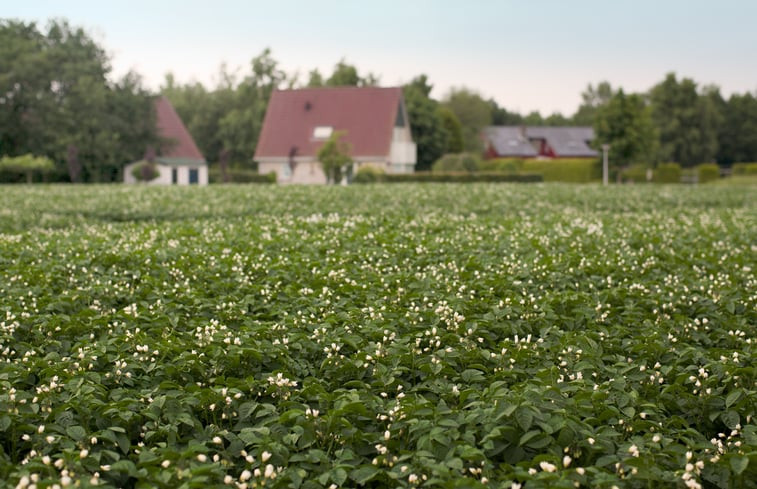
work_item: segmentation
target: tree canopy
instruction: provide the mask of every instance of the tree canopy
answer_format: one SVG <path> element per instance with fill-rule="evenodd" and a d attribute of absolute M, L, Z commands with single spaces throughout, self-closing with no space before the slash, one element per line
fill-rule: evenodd
<path fill-rule="evenodd" d="M 653 121 L 659 132 L 660 142 L 660 160 L 678 162 L 684 166 L 691 166 L 702 163 L 714 161 L 718 148 L 718 134 L 717 130 L 722 118 L 711 98 L 700 94 L 694 81 L 687 78 L 677 80 L 675 74 L 671 73 L 666 76 L 665 80 L 652 88 L 650 94 Z"/>
<path fill-rule="evenodd" d="M 610 144 L 610 151 L 609 158 L 614 166 L 627 166 L 634 163 L 651 164 L 654 160 L 657 147 L 657 133 L 652 121 L 650 108 L 646 105 L 643 97 L 637 94 L 626 95 L 622 90 L 618 90 L 607 102 L 598 108 L 594 118 L 594 125 L 596 137 L 595 144 L 597 148 L 606 143 Z"/>
<path fill-rule="evenodd" d="M 16 156 L 31 153 L 49 157 L 55 164 L 54 179 L 72 179 L 67 170 L 68 154 L 75 150 L 82 180 L 92 182 L 109 181 L 119 178 L 123 165 L 140 157 L 148 144 L 155 144 L 158 140 L 155 125 L 152 97 L 142 86 L 140 77 L 132 72 L 114 82 L 109 81 L 110 65 L 104 50 L 82 28 L 70 26 L 65 20 L 51 21 L 44 32 L 33 22 L 29 23 L 0 19 L 0 93 L 4 94 L 0 99 L 0 155 Z"/>
<path fill-rule="evenodd" d="M 484 127 L 491 125 L 492 121 L 492 114 L 491 105 L 477 92 L 468 88 L 462 87 L 452 89 L 443 100 L 442 104 L 451 111 L 462 126 L 463 145 L 465 151 L 470 151 L 475 152 L 483 149 L 483 143 L 481 137 L 481 132 Z"/>

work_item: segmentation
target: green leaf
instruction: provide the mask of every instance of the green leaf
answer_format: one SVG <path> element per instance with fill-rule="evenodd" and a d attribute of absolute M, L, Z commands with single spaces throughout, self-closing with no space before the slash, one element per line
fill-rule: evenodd
<path fill-rule="evenodd" d="M 728 393 L 725 402 L 726 409 L 730 407 L 740 399 L 742 394 L 742 390 L 740 389 L 736 389 Z"/>
<path fill-rule="evenodd" d="M 721 415 L 721 419 L 726 426 L 731 430 L 735 429 L 740 422 L 740 416 L 736 411 L 730 410 L 725 412 Z"/>
<path fill-rule="evenodd" d="M 746 469 L 749 463 L 749 457 L 744 456 L 735 455 L 731 457 L 729 462 L 732 469 L 735 474 L 738 475 L 742 474 Z"/>
<path fill-rule="evenodd" d="M 527 431 L 533 423 L 533 415 L 529 409 L 525 407 L 521 406 L 515 412 L 515 417 L 517 422 L 523 431 Z"/>
<path fill-rule="evenodd" d="M 348 476 L 347 472 L 341 467 L 338 467 L 332 471 L 331 480 L 339 486 L 342 486 L 346 480 Z"/>
<path fill-rule="evenodd" d="M 73 426 L 69 426 L 66 430 L 67 435 L 75 441 L 80 441 L 88 435 L 86 431 L 83 427 L 76 425 Z"/>
<path fill-rule="evenodd" d="M 531 430 L 524 434 L 520 439 L 518 445 L 521 446 L 525 445 L 528 441 L 537 436 L 542 432 L 539 430 Z"/>
<path fill-rule="evenodd" d="M 379 469 L 371 465 L 361 465 L 360 467 L 352 471 L 351 471 L 349 475 L 351 479 L 359 484 L 364 484 L 372 479 L 379 473 Z"/>
<path fill-rule="evenodd" d="M 249 418 L 254 411 L 258 403 L 253 401 L 249 401 L 241 404 L 238 413 L 239 415 L 239 419 L 242 420 Z"/>
<path fill-rule="evenodd" d="M 12 422 L 11 421 L 10 417 L 6 415 L 4 415 L 0 417 L 0 431 L 6 431 L 10 426 Z"/>

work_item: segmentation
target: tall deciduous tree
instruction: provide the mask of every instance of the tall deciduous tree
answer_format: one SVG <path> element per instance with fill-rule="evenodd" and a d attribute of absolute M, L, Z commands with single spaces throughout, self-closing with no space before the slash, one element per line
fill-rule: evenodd
<path fill-rule="evenodd" d="M 440 106 L 437 112 L 442 121 L 442 123 L 446 133 L 445 153 L 460 153 L 464 151 L 463 127 L 453 111 L 445 106 Z"/>
<path fill-rule="evenodd" d="M 170 72 L 166 77 L 161 91 L 172 103 L 208 161 L 217 162 L 225 150 L 229 161 L 236 164 L 251 165 L 268 102 L 273 91 L 292 82 L 285 72 L 279 68 L 278 62 L 273 58 L 270 49 L 266 49 L 250 61 L 250 72 L 239 80 L 236 73 L 229 73 L 224 65 L 220 68 L 219 82 L 215 89 L 209 90 L 199 83 L 195 83 L 183 85 L 177 84 Z"/>
<path fill-rule="evenodd" d="M 607 103 L 599 107 L 594 119 L 594 125 L 596 136 L 595 143 L 597 147 L 606 143 L 610 144 L 610 160 L 613 165 L 622 167 L 632 164 L 641 164 L 650 165 L 654 160 L 654 156 L 657 150 L 657 134 L 651 118 L 651 111 L 640 94 L 634 94 L 626 95 L 622 89 L 617 91 Z"/>
<path fill-rule="evenodd" d="M 420 75 L 404 86 L 403 91 L 406 107 L 410 121 L 411 131 L 417 147 L 417 158 L 416 171 L 429 171 L 431 166 L 446 150 L 448 133 L 445 128 L 443 119 L 439 113 L 439 104 L 429 96 L 432 88 L 426 75 Z"/>
<path fill-rule="evenodd" d="M 491 110 L 491 121 L 492 125 L 504 126 L 509 125 L 517 125 L 522 123 L 523 119 L 522 115 L 516 112 L 509 112 L 506 108 L 499 106 L 497 102 L 493 99 L 489 99 L 488 103 L 490 104 Z"/>
<path fill-rule="evenodd" d="M 664 81 L 653 87 L 650 93 L 653 120 L 660 134 L 660 159 L 677 162 L 684 166 L 692 166 L 700 163 L 714 161 L 718 146 L 718 128 L 721 118 L 713 99 L 699 94 L 695 81 L 687 78 L 678 81 L 674 73 L 669 73 Z"/>
<path fill-rule="evenodd" d="M 724 105 L 723 110 L 724 121 L 719 132 L 719 143 L 718 162 L 727 165 L 737 162 L 757 162 L 757 96 L 750 93 L 732 95 Z"/>
<path fill-rule="evenodd" d="M 325 81 L 325 85 L 330 86 L 376 86 L 379 80 L 377 76 L 371 73 L 364 76 L 360 75 L 356 67 L 347 63 L 343 58 L 335 66 L 332 75 Z M 311 81 L 313 81 L 312 76 L 311 72 Z"/>
<path fill-rule="evenodd" d="M 452 111 L 462 126 L 462 132 L 465 151 L 477 152 L 481 151 L 483 147 L 483 141 L 481 137 L 481 130 L 492 123 L 492 113 L 490 103 L 482 98 L 480 94 L 465 87 L 453 88 L 448 94 L 443 101 L 443 105 Z"/>
<path fill-rule="evenodd" d="M 577 111 L 572 118 L 572 123 L 576 125 L 584 125 L 589 126 L 593 125 L 597 112 L 600 108 L 608 104 L 616 92 L 608 81 L 603 81 L 594 86 L 590 83 L 581 95 L 582 102 Z"/>
<path fill-rule="evenodd" d="M 52 21 L 44 33 L 33 24 L 0 19 L 0 92 L 0 153 L 10 155 L 30 153 L 47 155 L 56 163 L 56 178 L 67 178 L 68 147 L 77 147 L 77 163 L 83 181 L 112 181 L 119 177 L 122 166 L 144 150 L 144 145 L 157 138 L 151 96 L 142 89 L 139 78 L 130 73 L 115 83 L 108 81 L 110 66 L 105 52 L 83 29 L 72 26 L 65 21 Z"/>

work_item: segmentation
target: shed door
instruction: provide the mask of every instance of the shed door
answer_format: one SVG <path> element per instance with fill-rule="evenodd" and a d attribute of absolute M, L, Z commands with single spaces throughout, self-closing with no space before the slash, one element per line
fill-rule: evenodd
<path fill-rule="evenodd" d="M 198 184 L 199 178 L 199 170 L 197 169 L 189 169 L 189 183 L 192 184 Z"/>

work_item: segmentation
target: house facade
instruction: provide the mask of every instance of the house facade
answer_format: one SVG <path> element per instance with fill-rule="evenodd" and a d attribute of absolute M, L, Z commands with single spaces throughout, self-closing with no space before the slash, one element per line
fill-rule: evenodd
<path fill-rule="evenodd" d="M 263 124 L 255 155 L 260 173 L 275 172 L 278 183 L 320 184 L 327 183 L 327 178 L 317 158 L 318 150 L 335 132 L 343 133 L 342 140 L 350 144 L 352 165 L 346 169 L 347 179 L 362 167 L 371 166 L 389 173 L 413 173 L 416 161 L 416 146 L 413 140 L 401 88 L 357 87 L 326 87 L 273 91 Z"/>
<path fill-rule="evenodd" d="M 156 121 L 159 136 L 166 141 L 158 150 L 154 160 L 155 167 L 159 176 L 145 183 L 152 185 L 208 185 L 208 165 L 182 121 L 166 97 L 160 97 L 155 100 Z M 124 167 L 124 182 L 128 184 L 140 182 L 133 174 L 134 167 L 142 162 L 133 162 Z"/>
<path fill-rule="evenodd" d="M 595 137 L 593 128 L 584 126 L 566 127 L 513 126 L 491 126 L 484 129 L 483 134 L 485 145 L 485 154 L 487 158 L 500 158 L 504 157 L 521 158 L 593 158 L 598 157 L 598 152 L 592 148 L 591 144 Z"/>

